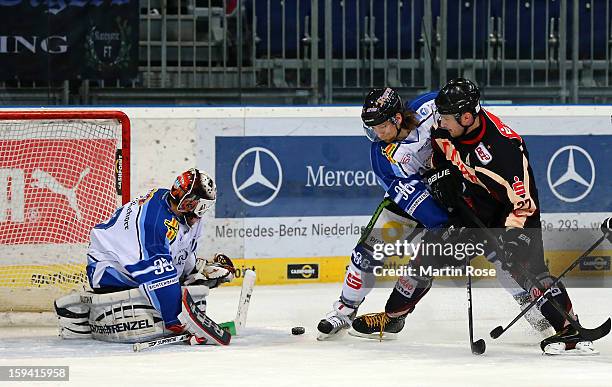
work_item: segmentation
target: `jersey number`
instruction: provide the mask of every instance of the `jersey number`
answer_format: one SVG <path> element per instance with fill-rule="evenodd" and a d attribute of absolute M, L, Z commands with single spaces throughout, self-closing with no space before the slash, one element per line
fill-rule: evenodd
<path fill-rule="evenodd" d="M 167 272 L 171 272 L 175 270 L 174 265 L 173 267 L 172 263 L 166 261 L 166 260 L 161 259 L 157 259 L 154 261 L 154 265 L 153 265 L 156 269 L 154 272 L 155 274 L 160 275 L 164 273 L 165 271 Z"/>

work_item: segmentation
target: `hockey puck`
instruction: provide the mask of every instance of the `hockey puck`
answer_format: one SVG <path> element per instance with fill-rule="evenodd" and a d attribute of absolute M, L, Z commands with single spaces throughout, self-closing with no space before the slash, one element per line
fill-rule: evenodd
<path fill-rule="evenodd" d="M 305 333 L 305 328 L 303 327 L 293 327 L 291 331 L 292 334 L 295 335 L 300 335 Z"/>

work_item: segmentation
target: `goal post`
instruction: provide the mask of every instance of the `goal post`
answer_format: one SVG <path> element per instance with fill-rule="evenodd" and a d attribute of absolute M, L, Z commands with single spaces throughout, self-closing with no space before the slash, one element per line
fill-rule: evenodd
<path fill-rule="evenodd" d="M 86 254 L 90 230 L 97 224 L 108 218 L 118 206 L 130 200 L 130 120 L 122 111 L 46 110 L 0 111 L 0 312 L 36 312 L 51 311 L 54 299 L 72 290 L 81 288 L 88 281 L 85 274 Z"/>

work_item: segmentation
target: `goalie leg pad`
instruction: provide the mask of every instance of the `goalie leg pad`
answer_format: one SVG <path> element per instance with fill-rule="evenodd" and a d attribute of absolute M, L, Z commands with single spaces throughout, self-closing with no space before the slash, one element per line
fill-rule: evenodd
<path fill-rule="evenodd" d="M 223 329 L 216 323 L 202 312 L 198 307 L 192 298 L 187 289 L 183 289 L 182 306 L 182 311 L 178 317 L 179 321 L 184 325 L 188 332 L 192 333 L 196 337 L 195 344 L 201 344 L 205 343 L 215 345 L 229 345 L 231 338 L 230 333 Z"/>
<path fill-rule="evenodd" d="M 80 338 L 91 338 L 102 341 L 124 343 L 140 342 L 150 340 L 174 333 L 166 328 L 158 311 L 153 307 L 139 289 L 132 289 L 122 291 L 100 294 L 84 291 L 71 293 L 56 300 L 54 305 L 58 320 L 59 336 L 65 339 Z M 209 289 L 205 286 L 189 286 L 194 302 L 200 310 L 206 310 L 206 299 Z"/>
<path fill-rule="evenodd" d="M 90 309 L 88 305 L 81 303 L 80 292 L 73 292 L 54 301 L 54 307 L 58 321 L 58 336 L 64 339 L 72 339 L 91 338 L 92 334 L 89 322 Z"/>

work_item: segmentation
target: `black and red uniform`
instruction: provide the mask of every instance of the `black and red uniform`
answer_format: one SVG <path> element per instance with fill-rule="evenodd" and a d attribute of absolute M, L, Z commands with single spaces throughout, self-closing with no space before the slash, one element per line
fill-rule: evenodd
<path fill-rule="evenodd" d="M 520 136 L 493 114 L 481 108 L 478 114 L 480 125 L 469 133 L 457 138 L 449 138 L 448 135 L 437 137 L 435 131 L 432 141 L 434 145 L 433 165 L 438 168 L 452 164 L 458 169 L 464 180 L 465 191 L 461 194 L 480 220 L 487 226 L 502 233 L 507 229 L 523 229 L 531 239 L 528 252 L 521 257 L 518 263 L 530 272 L 533 276 L 545 283 L 550 276 L 544 260 L 538 193 L 525 142 Z M 541 311 L 555 329 L 560 330 L 566 321 L 553 307 L 544 302 Z M 517 270 L 510 269 L 510 273 L 520 286 L 535 296 L 539 293 L 534 285 Z M 559 303 L 571 311 L 571 303 L 565 291 L 561 285 L 559 289 L 553 289 Z"/>

